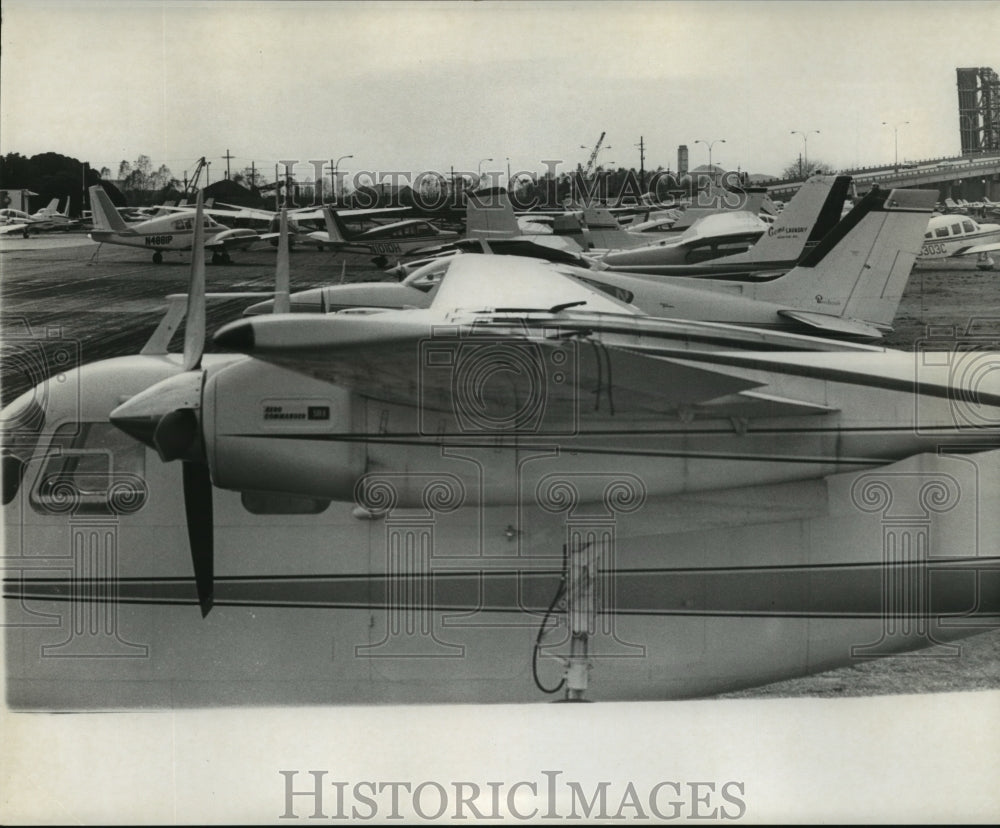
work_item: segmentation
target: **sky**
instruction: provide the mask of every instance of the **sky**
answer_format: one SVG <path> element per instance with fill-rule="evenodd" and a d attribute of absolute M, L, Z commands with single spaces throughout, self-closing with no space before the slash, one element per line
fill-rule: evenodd
<path fill-rule="evenodd" d="M 191 0 L 4 0 L 0 73 L 0 153 L 59 152 L 117 172 L 119 162 L 145 154 L 180 177 L 205 155 L 213 182 L 224 172 L 228 150 L 234 172 L 254 163 L 270 177 L 278 160 L 343 160 L 342 171 L 496 170 L 540 172 L 551 159 L 568 169 L 587 159 L 602 130 L 607 135 L 598 161 L 607 166 L 639 167 L 639 137 L 646 146 L 646 168 L 677 168 L 677 145 L 689 146 L 691 166 L 712 162 L 754 173 L 777 174 L 805 149 L 809 158 L 839 168 L 894 160 L 918 159 L 959 154 L 956 67 L 1000 65 L 1000 0 L 965 2 L 589 2 L 195 2 Z M 312 175 L 308 164 L 295 169 L 300 180 Z"/>

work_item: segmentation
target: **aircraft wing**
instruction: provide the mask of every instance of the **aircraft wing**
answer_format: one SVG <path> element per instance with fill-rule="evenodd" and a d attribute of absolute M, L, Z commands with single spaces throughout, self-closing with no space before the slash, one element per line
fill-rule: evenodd
<path fill-rule="evenodd" d="M 375 216 L 384 216 L 409 212 L 410 207 L 388 207 L 386 208 L 354 209 L 337 209 L 337 215 L 342 218 L 351 219 L 357 219 Z M 289 215 L 298 220 L 324 220 L 323 207 L 306 207 L 288 211 Z"/>
<path fill-rule="evenodd" d="M 960 256 L 974 255 L 978 254 L 992 252 L 1000 250 L 1000 242 L 992 242 L 992 243 L 977 245 L 966 249 L 953 255 Z"/>
<path fill-rule="evenodd" d="M 219 346 L 331 383 L 349 387 L 365 397 L 448 414 L 467 404 L 481 412 L 485 421 L 513 426 L 512 412 L 523 411 L 533 400 L 545 408 L 546 422 L 570 426 L 581 416 L 642 421 L 675 414 L 735 417 L 821 414 L 831 410 L 820 404 L 757 391 L 764 384 L 744 371 L 684 362 L 682 353 L 649 345 L 658 339 L 729 338 L 735 348 L 746 342 L 745 338 L 775 335 L 725 325 L 655 319 L 637 315 L 634 309 L 536 260 L 468 255 L 455 257 L 429 309 L 362 314 L 285 314 L 247 318 L 221 328 L 214 339 Z M 509 308 L 512 296 L 531 304 Z"/>

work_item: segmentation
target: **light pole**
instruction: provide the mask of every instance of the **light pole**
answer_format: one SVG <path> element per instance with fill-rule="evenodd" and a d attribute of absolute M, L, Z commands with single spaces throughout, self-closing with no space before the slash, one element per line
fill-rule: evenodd
<path fill-rule="evenodd" d="M 725 139 L 716 139 L 711 142 L 699 139 L 696 139 L 694 143 L 702 143 L 708 146 L 710 175 L 712 174 L 714 180 L 714 170 L 712 164 L 712 149 L 715 143 L 726 143 Z"/>
<path fill-rule="evenodd" d="M 482 176 L 481 167 L 483 162 L 492 162 L 495 160 L 492 158 L 484 158 L 479 161 L 477 169 L 477 174 L 481 180 Z"/>
<path fill-rule="evenodd" d="M 339 164 L 341 160 L 353 158 L 353 155 L 345 155 L 338 158 L 333 166 L 333 171 L 332 192 L 334 204 L 339 205 L 339 201 L 337 191 L 338 178 Z"/>
<path fill-rule="evenodd" d="M 507 169 L 507 175 L 506 184 L 508 192 L 510 191 L 511 163 L 510 157 L 506 157 Z"/>
<path fill-rule="evenodd" d="M 802 131 L 792 130 L 790 134 L 798 134 L 802 137 L 804 145 L 804 166 L 807 175 L 808 173 L 808 163 L 807 140 L 809 134 L 820 134 L 819 130 Z M 800 166 L 800 177 L 803 177 L 803 171 Z"/>
<path fill-rule="evenodd" d="M 900 126 L 909 124 L 909 121 L 905 121 L 900 124 L 893 124 L 894 138 L 894 165 L 895 171 L 898 175 L 899 170 L 898 157 L 898 127 Z M 883 121 L 881 125 L 889 125 L 888 122 Z"/>

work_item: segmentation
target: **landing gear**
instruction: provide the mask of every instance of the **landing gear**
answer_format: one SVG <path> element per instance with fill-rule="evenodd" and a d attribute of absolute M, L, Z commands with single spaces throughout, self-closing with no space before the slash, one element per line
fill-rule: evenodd
<path fill-rule="evenodd" d="M 388 259 L 384 255 L 380 255 L 373 258 L 372 261 L 378 268 L 383 269 L 387 267 L 388 263 Z"/>
<path fill-rule="evenodd" d="M 989 271 L 993 270 L 995 264 L 993 258 L 987 253 L 983 253 L 978 256 L 976 263 L 977 270 Z"/>
<path fill-rule="evenodd" d="M 152 259 L 153 263 L 157 264 L 161 264 L 163 260 L 162 252 L 157 251 L 153 253 Z"/>

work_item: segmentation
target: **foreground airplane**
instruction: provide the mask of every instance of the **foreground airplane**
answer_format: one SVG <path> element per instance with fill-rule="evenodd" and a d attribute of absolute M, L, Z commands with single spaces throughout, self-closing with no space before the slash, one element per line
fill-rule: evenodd
<path fill-rule="evenodd" d="M 215 221 L 211 216 L 199 211 L 197 220 L 194 209 L 173 208 L 160 215 L 132 224 L 125 222 L 101 186 L 96 185 L 89 188 L 93 217 L 93 229 L 88 236 L 100 244 L 110 244 L 141 248 L 154 251 L 151 260 L 159 265 L 163 260 L 163 252 L 191 250 L 196 224 L 200 222 L 207 237 L 203 247 L 212 252 L 212 264 L 230 264 L 229 250 L 246 248 L 257 242 L 271 238 L 277 234 L 260 234 L 253 230 L 242 228 L 231 229 Z"/>
<path fill-rule="evenodd" d="M 82 366 L 43 383 L 5 409 L 6 657 L 8 705 L 38 709 L 279 703 L 534 701 L 559 692 L 569 699 L 655 699 L 700 696 L 943 643 L 995 626 L 1000 616 L 997 497 L 1000 492 L 1000 352 L 937 344 L 930 359 L 914 354 L 718 324 L 647 318 L 629 306 L 534 261 L 514 257 L 458 255 L 428 310 L 255 317 L 219 329 L 213 341 L 231 352 L 205 354 L 205 264 L 195 243 L 183 354 L 166 353 L 173 327 L 159 328 L 141 354 Z M 288 307 L 286 274 L 276 287 L 280 307 Z"/>

